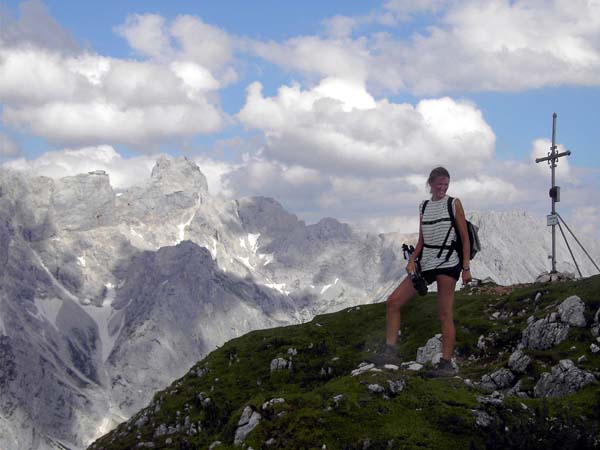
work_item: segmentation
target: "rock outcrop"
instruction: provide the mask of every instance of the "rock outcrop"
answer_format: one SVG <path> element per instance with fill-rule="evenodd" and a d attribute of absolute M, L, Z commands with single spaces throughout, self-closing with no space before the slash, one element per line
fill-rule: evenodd
<path fill-rule="evenodd" d="M 541 377 L 534 387 L 534 393 L 536 397 L 561 397 L 573 393 L 590 384 L 597 382 L 593 374 L 580 369 L 570 360 L 561 360 L 558 365 L 554 366 L 549 373 L 543 373 Z"/>
<path fill-rule="evenodd" d="M 569 331 L 569 325 L 553 321 L 551 316 L 545 317 L 547 318 L 532 321 L 523 332 L 522 337 L 522 343 L 526 348 L 536 350 L 543 350 L 551 348 L 561 343 L 567 338 Z"/>

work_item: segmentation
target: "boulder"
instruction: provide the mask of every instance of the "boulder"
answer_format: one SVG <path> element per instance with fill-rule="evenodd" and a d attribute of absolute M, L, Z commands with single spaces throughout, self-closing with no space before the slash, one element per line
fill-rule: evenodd
<path fill-rule="evenodd" d="M 549 317 L 531 322 L 523 332 L 521 343 L 528 349 L 542 350 L 551 348 L 561 343 L 567 338 L 570 328 L 568 324 L 557 322 L 551 323 Z"/>
<path fill-rule="evenodd" d="M 511 370 L 517 373 L 524 373 L 531 362 L 531 358 L 519 349 L 513 352 L 509 358 L 508 366 Z"/>
<path fill-rule="evenodd" d="M 514 383 L 515 377 L 509 369 L 504 368 L 496 371 L 488 375 L 488 373 L 482 377 L 481 384 L 483 388 L 495 391 L 500 389 L 504 389 L 508 388 Z"/>
<path fill-rule="evenodd" d="M 369 392 L 374 393 L 381 393 L 385 392 L 385 388 L 382 386 L 378 384 L 369 384 L 367 388 L 368 388 Z"/>
<path fill-rule="evenodd" d="M 272 372 L 285 369 L 288 365 L 288 361 L 285 359 L 280 357 L 272 360 L 270 364 L 270 371 Z"/>
<path fill-rule="evenodd" d="M 250 407 L 246 406 L 243 411 L 242 415 L 238 423 L 238 427 L 235 432 L 234 443 L 236 446 L 241 444 L 252 430 L 258 425 L 261 419 L 261 415 Z"/>
<path fill-rule="evenodd" d="M 547 372 L 543 374 L 534 387 L 534 395 L 537 397 L 561 397 L 575 392 L 592 383 L 597 383 L 594 375 L 578 368 L 571 360 L 561 360 L 558 365 L 553 367 L 550 373 Z"/>
<path fill-rule="evenodd" d="M 390 393 L 394 395 L 398 394 L 399 393 L 405 389 L 406 385 L 406 381 L 404 379 L 401 379 L 397 380 L 387 380 Z"/>
<path fill-rule="evenodd" d="M 418 349 L 416 359 L 417 363 L 424 364 L 431 362 L 431 363 L 435 363 L 437 358 L 438 362 L 442 352 L 442 347 L 441 334 L 437 334 L 427 341 L 426 345 Z"/>
<path fill-rule="evenodd" d="M 561 320 L 561 321 L 577 327 L 586 327 L 586 321 L 584 316 L 585 306 L 584 302 L 577 296 L 570 296 L 559 305 L 558 310 Z"/>

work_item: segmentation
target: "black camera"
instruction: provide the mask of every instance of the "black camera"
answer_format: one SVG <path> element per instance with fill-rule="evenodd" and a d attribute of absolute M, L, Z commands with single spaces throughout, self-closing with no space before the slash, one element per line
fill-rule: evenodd
<path fill-rule="evenodd" d="M 420 296 L 427 295 L 428 289 L 426 281 L 422 275 L 420 269 L 420 265 L 417 261 L 416 266 L 416 271 L 409 274 L 414 287 Z"/>

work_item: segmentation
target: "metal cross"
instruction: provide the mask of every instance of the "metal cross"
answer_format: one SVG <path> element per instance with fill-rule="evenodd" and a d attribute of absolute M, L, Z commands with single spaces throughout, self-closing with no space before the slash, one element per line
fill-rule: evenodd
<path fill-rule="evenodd" d="M 552 269 L 551 273 L 556 273 L 556 238 L 555 227 L 559 224 L 555 206 L 555 203 L 560 201 L 560 187 L 555 185 L 555 169 L 559 158 L 571 154 L 570 150 L 560 153 L 557 152 L 556 139 L 556 124 L 557 114 L 553 113 L 552 145 L 547 157 L 537 158 L 536 163 L 547 161 L 551 169 L 551 187 L 549 193 L 552 203 L 552 207 L 551 214 L 547 216 L 547 225 L 552 227 Z"/>

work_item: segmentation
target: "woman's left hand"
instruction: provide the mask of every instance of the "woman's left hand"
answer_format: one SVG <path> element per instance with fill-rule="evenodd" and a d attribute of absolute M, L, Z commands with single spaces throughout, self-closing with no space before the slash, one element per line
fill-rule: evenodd
<path fill-rule="evenodd" d="M 463 270 L 462 273 L 462 280 L 464 285 L 466 285 L 472 281 L 472 276 L 470 270 L 466 271 L 467 270 Z"/>

